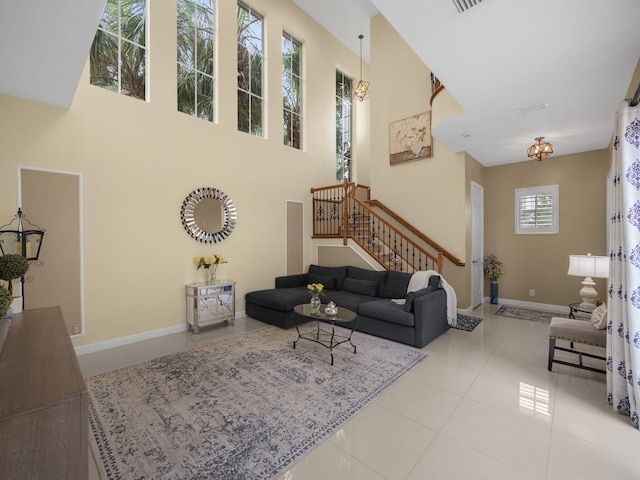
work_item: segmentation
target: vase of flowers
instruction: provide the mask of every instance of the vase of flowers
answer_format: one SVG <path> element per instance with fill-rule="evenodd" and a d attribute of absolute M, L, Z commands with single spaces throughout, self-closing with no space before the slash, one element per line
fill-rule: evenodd
<path fill-rule="evenodd" d="M 311 294 L 311 298 L 310 302 L 311 312 L 312 315 L 318 314 L 321 304 L 320 296 L 324 294 L 324 288 L 323 284 L 319 283 L 315 283 L 311 284 L 308 284 L 307 287 L 308 292 Z"/>
<path fill-rule="evenodd" d="M 219 265 L 224 263 L 228 263 L 223 255 L 217 254 L 214 254 L 206 256 L 197 256 L 193 259 L 197 269 L 204 268 L 208 275 L 208 283 L 215 283 L 216 281 L 217 269 Z"/>
<path fill-rule="evenodd" d="M 498 260 L 496 256 L 492 254 L 484 257 L 483 262 L 483 270 L 488 274 L 490 282 L 490 304 L 498 304 L 498 278 L 504 274 L 503 263 Z"/>

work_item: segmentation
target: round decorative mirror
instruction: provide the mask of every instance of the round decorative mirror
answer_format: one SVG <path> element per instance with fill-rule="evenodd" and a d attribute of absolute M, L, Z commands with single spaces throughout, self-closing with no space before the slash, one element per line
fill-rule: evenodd
<path fill-rule="evenodd" d="M 194 239 L 203 243 L 216 243 L 225 239 L 230 235 L 237 222 L 237 213 L 232 201 L 225 193 L 218 189 L 209 187 L 203 187 L 195 190 L 188 195 L 183 202 L 181 210 L 181 220 L 186 231 Z"/>

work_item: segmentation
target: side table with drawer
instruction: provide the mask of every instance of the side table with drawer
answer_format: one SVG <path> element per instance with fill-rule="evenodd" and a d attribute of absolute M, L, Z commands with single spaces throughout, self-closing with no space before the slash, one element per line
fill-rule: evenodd
<path fill-rule="evenodd" d="M 197 283 L 186 285 L 186 320 L 189 329 L 195 334 L 199 333 L 200 327 L 226 322 L 232 323 L 235 317 L 235 282 L 222 280 L 211 284 L 205 283 Z"/>

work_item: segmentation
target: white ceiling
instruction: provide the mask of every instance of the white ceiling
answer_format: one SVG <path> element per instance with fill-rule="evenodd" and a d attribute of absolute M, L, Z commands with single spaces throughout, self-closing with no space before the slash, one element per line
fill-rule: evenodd
<path fill-rule="evenodd" d="M 486 0 L 461 15 L 455 15 L 449 0 L 292 0 L 358 55 L 359 51 L 358 34 L 364 34 L 363 57 L 369 60 L 370 19 L 380 12 L 443 83 L 466 111 L 434 127 L 433 136 L 453 151 L 467 151 L 485 166 L 525 161 L 527 148 L 536 136 L 543 136 L 554 145 L 554 156 L 606 148 L 611 137 L 614 114 L 625 95 L 640 54 L 640 0 Z M 0 92 L 66 108 L 71 105 L 104 4 L 104 0 L 0 1 Z M 516 109 L 548 102 L 548 108 L 522 115 Z"/>
<path fill-rule="evenodd" d="M 66 108 L 70 106 L 72 101 L 105 5 L 105 0 L 7 1 L 0 1 L 0 93 L 24 98 Z"/>
<path fill-rule="evenodd" d="M 359 53 L 358 34 L 363 33 L 369 39 L 369 20 L 379 12 L 383 15 L 463 107 L 464 113 L 439 124 L 433 129 L 433 136 L 453 151 L 466 151 L 486 166 L 527 161 L 526 150 L 538 136 L 543 136 L 554 145 L 554 156 L 606 148 L 611 138 L 614 115 L 626 93 L 640 55 L 640 0 L 486 0 L 460 15 L 453 12 L 452 0 L 292 0 L 355 52 Z M 547 103 L 549 107 L 526 114 L 518 113 L 518 109 Z M 363 56 L 368 58 L 368 43 Z"/>

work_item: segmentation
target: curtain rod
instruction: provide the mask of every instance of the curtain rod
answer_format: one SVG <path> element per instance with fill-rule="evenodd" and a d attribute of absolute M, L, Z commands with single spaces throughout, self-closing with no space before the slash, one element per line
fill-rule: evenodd
<path fill-rule="evenodd" d="M 637 106 L 640 102 L 640 82 L 633 97 L 629 102 L 629 106 L 633 107 Z"/>

